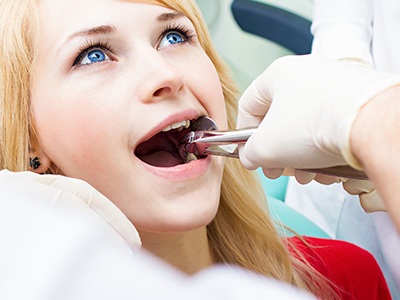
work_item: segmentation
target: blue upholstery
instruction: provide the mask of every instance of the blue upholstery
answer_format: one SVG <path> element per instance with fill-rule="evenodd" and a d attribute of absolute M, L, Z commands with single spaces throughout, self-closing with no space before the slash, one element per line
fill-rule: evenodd
<path fill-rule="evenodd" d="M 288 177 L 286 176 L 282 176 L 276 179 L 270 179 L 263 175 L 262 170 L 260 167 L 257 171 L 259 173 L 259 177 L 262 185 L 266 193 L 266 195 L 275 198 L 279 200 L 284 201 L 285 198 L 287 185 L 288 181 Z"/>
<path fill-rule="evenodd" d="M 289 236 L 293 235 L 293 232 L 284 228 L 284 226 L 288 227 L 298 234 L 323 238 L 329 238 L 328 234 L 302 214 L 293 209 L 284 203 L 287 185 L 288 181 L 288 177 L 284 176 L 273 180 L 269 179 L 262 174 L 262 170 L 260 168 L 256 171 L 259 173 L 259 177 L 267 197 L 268 205 L 272 218 L 276 221 L 278 230 L 284 235 Z"/>
<path fill-rule="evenodd" d="M 311 21 L 291 12 L 268 4 L 250 0 L 234 0 L 231 7 L 234 18 L 242 30 L 274 42 L 296 54 L 306 54 L 310 53 L 313 38 L 310 31 Z M 285 226 L 296 232 L 297 234 L 325 238 L 329 238 L 328 234 L 315 224 L 303 215 L 285 204 L 284 202 L 288 180 L 288 177 L 283 176 L 277 179 L 273 180 L 266 178 L 262 173 L 262 169 L 257 169 L 260 179 L 267 196 L 267 200 L 272 218 L 277 222 L 277 227 L 281 232 L 282 235 L 292 235 L 292 232 L 285 229 Z"/>
<path fill-rule="evenodd" d="M 282 235 L 291 236 L 294 234 L 290 231 L 286 230 L 282 225 L 283 224 L 288 227 L 294 231 L 298 234 L 307 236 L 311 236 L 323 238 L 329 238 L 328 234 L 326 233 L 318 226 L 303 215 L 290 207 L 280 200 L 273 197 L 267 195 L 268 206 L 272 217 L 277 223 L 277 227 Z"/>
<path fill-rule="evenodd" d="M 242 30 L 259 36 L 274 42 L 290 50 L 295 54 L 310 54 L 313 37 L 310 31 L 311 21 L 304 18 L 298 15 L 277 7 L 264 3 L 248 0 L 234 0 L 231 7 L 234 18 Z"/>

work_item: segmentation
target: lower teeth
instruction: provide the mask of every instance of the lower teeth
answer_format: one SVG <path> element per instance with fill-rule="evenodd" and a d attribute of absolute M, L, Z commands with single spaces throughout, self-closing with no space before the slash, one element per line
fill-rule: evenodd
<path fill-rule="evenodd" d="M 185 163 L 188 163 L 192 161 L 197 160 L 197 159 L 196 155 L 190 152 L 188 152 L 186 156 Z"/>

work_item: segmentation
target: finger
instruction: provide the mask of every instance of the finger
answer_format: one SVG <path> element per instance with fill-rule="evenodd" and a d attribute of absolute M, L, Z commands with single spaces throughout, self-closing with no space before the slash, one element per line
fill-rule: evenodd
<path fill-rule="evenodd" d="M 316 181 L 319 183 L 326 185 L 329 185 L 334 183 L 338 183 L 342 182 L 342 178 L 334 176 L 325 175 L 319 174 L 317 174 L 314 179 Z"/>
<path fill-rule="evenodd" d="M 315 178 L 316 174 L 314 173 L 304 171 L 295 169 L 297 170 L 294 170 L 294 175 L 297 181 L 301 184 L 307 184 L 313 180 Z"/>
<path fill-rule="evenodd" d="M 276 179 L 283 175 L 284 169 L 282 168 L 263 168 L 263 174 L 267 177 L 271 179 Z"/>
<path fill-rule="evenodd" d="M 260 167 L 250 161 L 246 156 L 244 153 L 244 145 L 239 145 L 238 148 L 239 157 L 242 165 L 247 169 L 250 170 L 254 170 Z"/>
<path fill-rule="evenodd" d="M 386 208 L 384 203 L 382 199 L 376 190 L 371 191 L 373 192 L 367 193 L 362 193 L 359 195 L 360 203 L 365 212 L 369 213 L 374 212 L 382 211 L 386 211 Z"/>
<path fill-rule="evenodd" d="M 369 180 L 359 180 L 351 179 L 343 183 L 344 188 L 349 194 L 353 195 L 357 195 L 363 193 L 369 193 L 374 190 L 375 190 L 375 187 L 373 183 Z"/>

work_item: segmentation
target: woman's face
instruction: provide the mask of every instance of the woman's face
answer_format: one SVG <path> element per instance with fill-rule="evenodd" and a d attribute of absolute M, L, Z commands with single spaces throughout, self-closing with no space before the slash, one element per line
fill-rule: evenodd
<path fill-rule="evenodd" d="M 67 1 L 41 0 L 38 6 L 40 25 L 39 40 L 35 57 L 31 90 L 31 100 L 43 158 L 49 158 L 57 173 L 87 181 L 115 203 L 130 219 L 139 231 L 164 232 L 189 230 L 203 226 L 212 220 L 218 208 L 223 159 L 215 157 L 195 160 L 185 164 L 177 156 L 176 143 L 182 133 L 178 129 L 170 130 L 206 114 L 215 120 L 221 129 L 226 128 L 226 114 L 221 86 L 215 68 L 199 44 L 192 24 L 186 17 L 170 9 L 136 2 L 116 0 L 71 0 Z"/>

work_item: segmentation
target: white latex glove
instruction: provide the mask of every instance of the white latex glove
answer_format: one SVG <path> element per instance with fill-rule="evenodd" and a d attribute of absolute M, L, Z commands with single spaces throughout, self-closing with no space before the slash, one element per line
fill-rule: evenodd
<path fill-rule="evenodd" d="M 364 66 L 311 55 L 303 56 L 288 56 L 277 59 L 257 78 L 253 82 L 242 96 L 239 102 L 239 110 L 237 128 L 258 126 L 258 130 L 253 135 L 239 151 L 241 161 L 246 168 L 251 169 L 262 167 L 265 174 L 272 179 L 281 175 L 284 168 L 288 167 L 297 169 L 329 167 L 348 164 L 357 169 L 363 169 L 350 151 L 349 138 L 351 127 L 360 107 L 381 91 L 400 83 L 400 76 L 374 71 Z"/>
<path fill-rule="evenodd" d="M 343 179 L 344 180 L 343 185 L 344 189 L 351 195 L 358 195 L 359 199 L 360 199 L 360 203 L 365 212 L 369 213 L 373 212 L 382 211 L 386 211 L 385 204 L 382 199 L 379 195 L 375 188 L 375 185 L 371 181 L 367 180 L 355 180 L 351 179 L 347 180 Z"/>

